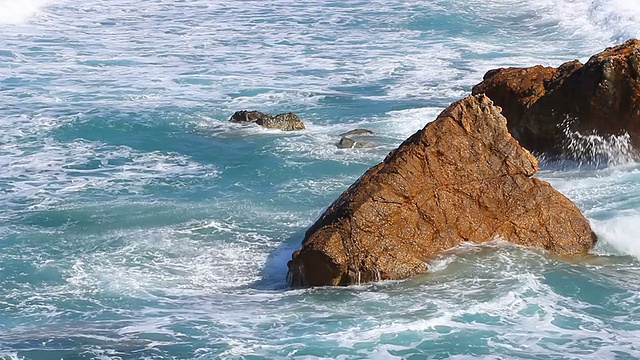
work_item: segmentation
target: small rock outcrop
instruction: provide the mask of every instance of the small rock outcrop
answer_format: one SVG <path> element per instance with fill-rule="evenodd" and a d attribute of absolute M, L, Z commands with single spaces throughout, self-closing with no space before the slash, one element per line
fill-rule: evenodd
<path fill-rule="evenodd" d="M 359 148 L 363 147 L 364 144 L 362 142 L 358 142 L 349 137 L 343 135 L 336 145 L 338 148 L 342 149 L 355 148 Z"/>
<path fill-rule="evenodd" d="M 634 149 L 640 149 L 640 40 L 632 39 L 621 45 L 608 48 L 590 58 L 585 65 L 576 60 L 566 63 L 557 68 L 537 66 L 529 68 L 507 68 L 492 70 L 486 73 L 482 82 L 474 87 L 472 93 L 477 94 L 484 93 L 503 109 L 503 114 L 508 120 L 508 128 L 515 138 L 525 147 L 535 152 L 558 156 L 566 152 L 566 134 L 571 131 L 587 135 L 616 136 L 628 134 Z"/>
<path fill-rule="evenodd" d="M 228 121 L 243 123 L 255 123 L 266 128 L 278 129 L 284 131 L 302 130 L 306 128 L 304 124 L 294 113 L 289 112 L 276 115 L 273 115 L 256 111 L 241 110 L 234 113 Z"/>
<path fill-rule="evenodd" d="M 341 138 L 336 145 L 340 149 L 371 147 L 376 145 L 367 138 L 374 134 L 374 132 L 370 130 L 366 129 L 354 129 L 341 134 L 340 133 Z"/>
<path fill-rule="evenodd" d="M 364 129 L 358 128 L 359 129 L 354 129 L 341 134 L 339 135 L 342 137 L 346 136 L 361 135 L 373 135 L 374 133 L 373 131 L 368 129 Z"/>
<path fill-rule="evenodd" d="M 339 197 L 307 231 L 301 249 L 294 252 L 289 263 L 288 283 L 293 286 L 349 285 L 384 279 L 401 279 L 427 270 L 427 261 L 440 252 L 453 247 L 464 241 L 483 242 L 500 237 L 521 245 L 545 249 L 560 254 L 581 254 L 590 250 L 596 240 L 589 223 L 573 203 L 545 182 L 531 176 L 537 171 L 537 160 L 508 133 L 505 119 L 489 98 L 483 95 L 468 97 L 451 105 L 433 121 L 408 139 L 397 149 L 391 152 L 383 162 L 371 168 Z"/>

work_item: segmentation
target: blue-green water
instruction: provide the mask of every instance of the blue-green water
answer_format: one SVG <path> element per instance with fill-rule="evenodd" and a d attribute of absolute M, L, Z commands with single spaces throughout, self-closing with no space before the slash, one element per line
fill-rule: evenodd
<path fill-rule="evenodd" d="M 464 245 L 433 260 L 428 273 L 403 281 L 338 288 L 288 290 L 285 283 L 286 263 L 307 228 L 325 207 L 358 177 L 450 103 L 466 95 L 488 69 L 502 66 L 555 65 L 576 58 L 584 60 L 597 51 L 640 33 L 640 6 L 628 0 L 591 0 L 284 1 L 128 0 L 84 1 L 0 0 L 0 359 L 320 359 L 418 359 L 429 358 L 622 359 L 639 357 L 640 323 L 640 164 L 621 161 L 605 167 L 545 164 L 539 174 L 578 204 L 602 239 L 591 257 L 569 260 L 499 241 L 484 246 Z M 227 123 L 228 116 L 240 109 L 299 113 L 308 130 L 286 133 Z M 378 132 L 375 148 L 337 149 L 338 134 L 362 126 Z"/>

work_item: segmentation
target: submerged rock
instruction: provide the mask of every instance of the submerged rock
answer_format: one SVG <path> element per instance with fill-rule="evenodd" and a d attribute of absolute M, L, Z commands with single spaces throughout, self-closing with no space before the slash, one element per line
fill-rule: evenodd
<path fill-rule="evenodd" d="M 300 250 L 295 251 L 289 264 L 288 283 L 293 286 L 347 285 L 385 279 L 402 279 L 426 270 L 428 260 L 440 252 L 466 241 L 483 242 L 500 237 L 521 245 L 546 249 L 559 254 L 582 254 L 593 247 L 595 239 L 588 222 L 573 203 L 545 182 L 531 177 L 537 170 L 537 160 L 508 133 L 505 119 L 487 96 L 478 94 L 454 103 L 441 113 L 436 120 L 409 138 L 397 149 L 391 152 L 383 162 L 371 168 L 339 197 L 307 231 Z"/>
<path fill-rule="evenodd" d="M 256 111 L 250 111 L 242 110 L 234 113 L 228 121 L 236 122 L 255 123 L 264 127 L 267 128 L 279 129 L 283 131 L 303 130 L 305 127 L 304 123 L 298 118 L 298 116 L 291 112 L 273 115 Z"/>
<path fill-rule="evenodd" d="M 362 129 L 358 128 L 360 129 L 354 129 L 341 134 L 339 135 L 342 137 L 356 135 L 372 135 L 375 133 L 371 130 L 366 129 Z"/>
<path fill-rule="evenodd" d="M 486 73 L 482 82 L 473 88 L 473 94 L 484 93 L 503 109 L 503 113 L 508 120 L 508 127 L 512 134 L 524 146 L 533 151 L 553 156 L 570 155 L 572 151 L 567 134 L 576 133 L 585 135 L 620 136 L 627 134 L 631 144 L 636 149 L 640 149 L 640 40 L 632 39 L 621 45 L 609 48 L 591 57 L 585 65 L 576 60 L 566 63 L 557 68 L 537 66 L 529 68 L 507 68 L 492 70 Z"/>
<path fill-rule="evenodd" d="M 360 148 L 364 146 L 364 143 L 360 142 L 358 142 L 346 136 L 343 136 L 336 145 L 337 147 L 342 149 L 349 148 Z"/>
<path fill-rule="evenodd" d="M 353 148 L 374 147 L 375 143 L 369 139 L 374 133 L 373 131 L 366 129 L 355 129 L 344 133 L 340 134 L 341 138 L 336 145 L 337 147 L 342 149 Z"/>

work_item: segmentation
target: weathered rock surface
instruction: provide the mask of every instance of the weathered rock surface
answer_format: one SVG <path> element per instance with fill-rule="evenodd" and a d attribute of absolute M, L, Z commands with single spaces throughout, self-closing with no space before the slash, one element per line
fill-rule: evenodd
<path fill-rule="evenodd" d="M 438 253 L 466 241 L 483 242 L 500 237 L 518 244 L 546 249 L 559 254 L 581 254 L 592 248 L 595 238 L 587 221 L 572 202 L 552 188 L 548 183 L 531 177 L 537 170 L 538 162 L 507 131 L 506 120 L 487 96 L 479 95 L 466 98 L 453 104 L 441 113 L 437 119 L 409 138 L 397 149 L 391 152 L 383 162 L 371 168 L 336 200 L 307 232 L 300 250 L 295 251 L 289 264 L 288 282 L 293 286 L 347 285 L 385 279 L 402 279 L 426 270 L 428 260 Z"/>
<path fill-rule="evenodd" d="M 556 156 L 565 152 L 566 141 L 565 131 L 606 136 L 629 133 L 632 146 L 640 150 L 640 40 L 632 39 L 621 45 L 609 48 L 593 56 L 583 65 L 577 60 L 565 63 L 558 68 L 537 66 L 529 68 L 507 68 L 492 70 L 486 73 L 482 82 L 473 88 L 473 94 L 483 93 L 490 97 L 497 105 L 502 107 L 504 116 L 508 119 L 508 128 L 515 138 L 525 147 L 533 151 Z"/>
<path fill-rule="evenodd" d="M 304 123 L 298 118 L 298 116 L 291 112 L 274 115 L 264 113 L 256 111 L 250 111 L 242 110 L 234 113 L 228 121 L 237 122 L 255 123 L 264 127 L 267 128 L 279 129 L 283 131 L 303 130 L 305 127 Z"/>

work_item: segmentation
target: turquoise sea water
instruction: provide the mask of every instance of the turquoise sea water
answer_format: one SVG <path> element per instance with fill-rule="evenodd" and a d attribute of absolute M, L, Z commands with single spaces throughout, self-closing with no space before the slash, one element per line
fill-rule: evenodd
<path fill-rule="evenodd" d="M 466 244 L 433 260 L 429 272 L 410 279 L 343 288 L 288 290 L 285 283 L 286 263 L 307 228 L 333 200 L 360 175 L 454 100 L 465 97 L 488 69 L 503 66 L 553 65 L 590 55 L 640 33 L 640 5 L 626 0 L 245 1 L 163 0 L 136 1 L 0 0 L 0 358 L 9 359 L 421 359 L 426 358 L 623 359 L 640 357 L 640 164 L 627 161 L 605 145 L 611 164 L 545 163 L 538 174 L 574 201 L 588 217 L 601 240 L 591 257 L 569 260 L 499 241 L 481 246 Z M 285 133 L 227 123 L 228 116 L 240 109 L 298 113 L 309 127 L 304 131 Z M 339 133 L 364 126 L 377 132 L 377 147 L 361 149 L 336 149 Z"/>

